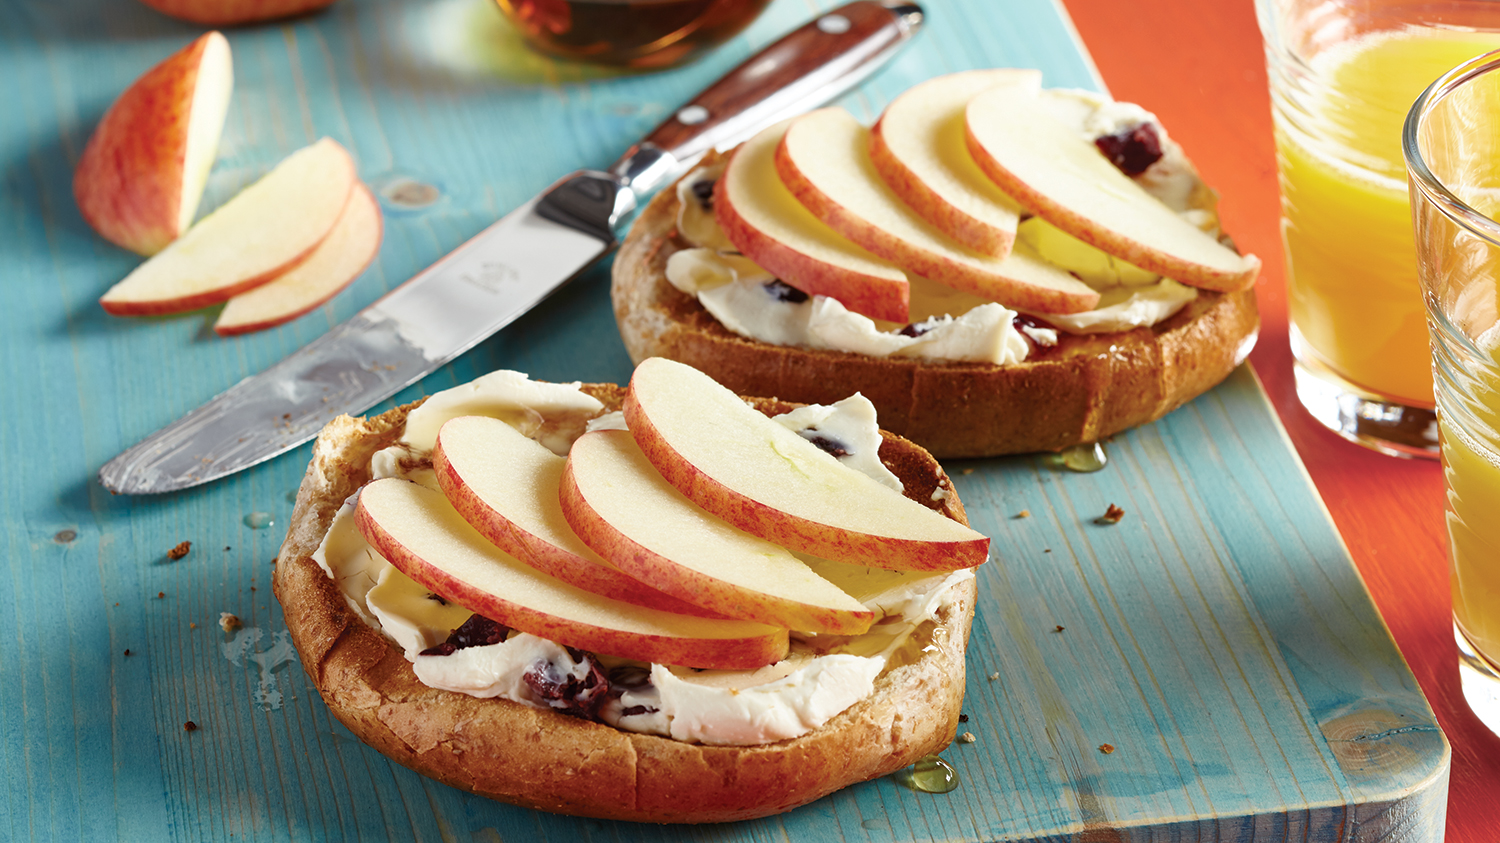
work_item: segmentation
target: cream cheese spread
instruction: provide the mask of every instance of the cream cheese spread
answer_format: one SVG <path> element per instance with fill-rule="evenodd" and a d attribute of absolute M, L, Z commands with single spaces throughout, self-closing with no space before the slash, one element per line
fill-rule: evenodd
<path fill-rule="evenodd" d="M 754 671 L 697 670 L 598 657 L 618 695 L 605 701 L 598 718 L 618 728 L 708 744 L 749 745 L 789 739 L 810 732 L 871 693 L 875 679 L 918 630 L 952 600 L 952 587 L 974 576 L 971 570 L 932 574 L 884 570 L 801 556 L 817 574 L 834 583 L 875 613 L 876 625 L 863 636 L 835 636 L 793 633 L 792 651 L 783 661 Z M 365 541 L 354 522 L 358 494 L 343 503 L 313 558 L 337 584 L 352 609 L 402 648 L 418 679 L 431 687 L 483 697 L 500 697 L 536 707 L 558 706 L 534 691 L 526 676 L 540 665 L 560 679 L 582 680 L 592 669 L 579 653 L 537 636 L 513 631 L 500 643 L 458 648 L 443 656 L 422 653 L 440 644 L 473 613 L 432 593 L 388 562 Z M 534 436 L 551 436 L 560 445 L 568 430 L 625 427 L 622 413 L 599 414 L 604 407 L 573 384 L 537 384 L 516 372 L 498 372 L 433 396 L 410 414 L 404 440 L 379 459 L 388 474 L 431 484 L 434 478 L 419 457 L 430 451 L 442 422 L 460 415 L 482 414 L 500 418 Z M 880 437 L 873 406 L 859 395 L 830 406 L 807 406 L 777 418 L 783 424 L 809 438 L 824 436 L 846 453 L 836 456 L 888 485 L 900 483 L 878 460 Z"/>

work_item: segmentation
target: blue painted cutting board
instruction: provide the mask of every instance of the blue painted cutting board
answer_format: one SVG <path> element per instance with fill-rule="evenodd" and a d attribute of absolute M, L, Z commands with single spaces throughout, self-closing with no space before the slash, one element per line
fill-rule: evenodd
<path fill-rule="evenodd" d="M 981 568 L 979 616 L 968 655 L 967 742 L 945 751 L 963 783 L 952 795 L 915 794 L 888 780 L 869 782 L 782 817 L 730 826 L 668 829 L 547 816 L 478 799 L 391 764 L 335 723 L 296 665 L 268 581 L 307 448 L 208 487 L 155 498 L 112 498 L 92 478 L 106 459 L 235 381 L 280 359 L 452 248 L 565 171 L 607 163 L 690 94 L 760 46 L 831 3 L 779 0 L 747 33 L 696 65 L 662 74 L 625 76 L 550 62 L 525 51 L 486 0 L 344 0 L 313 19 L 229 31 L 238 85 L 204 207 L 218 205 L 290 151 L 326 134 L 343 141 L 377 190 L 412 179 L 439 189 L 437 202 L 418 211 L 388 204 L 386 240 L 376 265 L 331 305 L 279 329 L 228 341 L 211 334 L 212 314 L 136 321 L 105 316 L 94 300 L 137 262 L 90 233 L 71 200 L 70 170 L 100 113 L 129 81 L 197 33 L 128 0 L 0 1 L 0 396 L 0 516 L 5 550 L 0 574 L 0 840 L 747 840 L 846 841 L 963 840 L 1438 840 L 1443 827 L 1448 748 L 1249 370 L 1161 422 L 1113 439 L 1105 471 L 1078 475 L 1038 456 L 950 464 L 975 526 L 993 537 L 998 562 Z M 928 29 L 906 53 L 844 104 L 866 120 L 907 85 L 950 70 L 1001 65 L 1040 66 L 1051 86 L 1099 85 L 1058 6 L 1048 0 L 930 0 Z M 546 379 L 625 380 L 630 365 L 612 327 L 602 267 L 403 396 L 402 401 L 508 366 Z M 246 628 L 227 635 L 215 623 L 225 610 L 243 617 Z M 1112 502 L 1127 513 L 1117 526 L 1094 523 Z M 170 562 L 165 551 L 187 539 L 192 553 Z"/>

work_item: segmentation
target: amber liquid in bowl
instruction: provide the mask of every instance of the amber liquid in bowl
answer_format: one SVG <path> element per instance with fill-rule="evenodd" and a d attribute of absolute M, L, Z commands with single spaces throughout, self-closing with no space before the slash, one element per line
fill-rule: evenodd
<path fill-rule="evenodd" d="M 642 68 L 664 67 L 684 62 L 740 33 L 765 7 L 770 0 L 495 0 L 503 12 L 538 51 L 564 59 Z"/>

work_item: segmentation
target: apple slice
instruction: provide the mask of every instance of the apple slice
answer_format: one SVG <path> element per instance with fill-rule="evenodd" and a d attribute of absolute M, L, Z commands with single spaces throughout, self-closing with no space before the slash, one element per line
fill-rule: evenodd
<path fill-rule="evenodd" d="M 847 309 L 877 319 L 905 323 L 908 315 L 908 281 L 902 270 L 858 247 L 820 221 L 793 197 L 776 174 L 775 153 L 790 121 L 784 121 L 761 132 L 739 147 L 715 187 L 714 207 L 717 220 L 735 248 L 786 283 L 809 294 L 827 296 L 839 300 Z"/>
<path fill-rule="evenodd" d="M 787 630 L 753 622 L 685 616 L 634 606 L 567 585 L 504 553 L 475 531 L 440 493 L 394 477 L 373 482 L 361 490 L 355 521 L 368 542 L 403 573 L 440 595 L 504 625 L 569 646 L 642 661 L 706 668 L 754 669 L 785 657 L 788 645 Z"/>
<path fill-rule="evenodd" d="M 332 139 L 325 138 L 288 156 L 266 175 L 194 225 L 183 236 L 137 268 L 100 298 L 105 311 L 118 315 L 156 315 L 196 309 L 215 304 L 267 282 L 308 257 L 334 227 L 356 182 L 354 165 L 345 149 Z"/>
<path fill-rule="evenodd" d="M 140 0 L 146 5 L 164 14 L 187 21 L 208 25 L 229 25 L 281 18 L 317 10 L 332 4 L 336 0 Z"/>
<path fill-rule="evenodd" d="M 795 120 L 785 133 L 774 160 L 782 182 L 809 211 L 856 244 L 914 274 L 1023 310 L 1047 313 L 1073 313 L 1093 309 L 1100 294 L 1070 274 L 1020 250 L 1005 259 L 977 255 L 961 247 L 911 211 L 881 179 L 868 155 L 870 133 L 843 109 L 834 107 L 811 112 Z"/>
<path fill-rule="evenodd" d="M 995 88 L 979 94 L 966 106 L 966 130 L 969 149 L 979 167 L 1000 187 L 1030 211 L 1060 229 L 1127 262 L 1191 286 L 1218 291 L 1235 291 L 1253 285 L 1261 262 L 1253 256 L 1241 256 L 1172 211 L 1121 172 L 1092 145 L 1053 118 L 1035 96 L 1007 88 Z"/>
<path fill-rule="evenodd" d="M 482 416 L 463 416 L 444 423 L 431 456 L 439 487 L 463 518 L 497 547 L 565 583 L 624 602 L 675 613 L 711 617 L 722 616 L 652 588 L 618 570 L 583 543 L 568 525 L 558 498 L 566 460 L 503 421 Z"/>
<path fill-rule="evenodd" d="M 208 32 L 154 67 L 128 87 L 106 112 L 86 144 L 74 173 L 73 191 L 82 216 L 99 234 L 118 245 L 147 256 L 159 251 L 190 227 L 216 155 L 233 88 L 232 60 L 228 41 L 218 32 Z"/>
<path fill-rule="evenodd" d="M 569 455 L 560 490 L 562 510 L 578 536 L 625 572 L 664 591 L 728 616 L 755 620 L 803 631 L 838 634 L 861 634 L 869 629 L 874 614 L 853 598 L 819 576 L 787 550 L 746 533 L 705 512 L 668 484 L 647 460 L 627 430 L 597 430 L 578 438 Z"/>
<path fill-rule="evenodd" d="M 892 100 L 871 131 L 869 155 L 881 178 L 912 210 L 954 240 L 979 253 L 1002 258 L 1010 252 L 1019 220 L 1020 206 L 990 181 L 972 160 L 965 143 L 965 108 L 969 100 L 981 91 L 996 87 L 1013 87 L 1033 92 L 1040 91 L 1041 73 L 1033 69 L 1004 69 L 966 71 L 937 77 L 917 85 Z"/>
<path fill-rule="evenodd" d="M 366 186 L 357 183 L 350 194 L 345 207 L 331 231 L 307 258 L 271 281 L 230 299 L 213 326 L 221 337 L 265 329 L 288 322 L 322 305 L 360 276 L 378 254 L 383 232 L 382 215 L 377 201 Z"/>
<path fill-rule="evenodd" d="M 794 432 L 751 408 L 727 389 L 692 367 L 662 358 L 648 358 L 634 371 L 624 405 L 626 421 L 641 450 L 667 481 L 700 506 L 741 529 L 790 549 L 833 560 L 891 569 L 937 571 L 978 566 L 987 559 L 989 539 L 844 464 Z"/>

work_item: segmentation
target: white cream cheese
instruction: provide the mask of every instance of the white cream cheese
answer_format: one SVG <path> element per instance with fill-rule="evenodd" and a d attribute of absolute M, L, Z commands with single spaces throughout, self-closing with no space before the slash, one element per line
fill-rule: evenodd
<path fill-rule="evenodd" d="M 879 452 L 882 441 L 873 404 L 859 392 L 831 405 L 807 405 L 776 417 L 776 421 L 817 444 L 851 467 L 897 491 L 904 490 L 901 481 L 880 461 Z"/>
<path fill-rule="evenodd" d="M 755 671 L 720 671 L 638 664 L 603 656 L 598 661 L 613 674 L 633 671 L 650 682 L 615 684 L 623 692 L 603 705 L 599 718 L 619 728 L 709 744 L 748 745 L 785 740 L 813 730 L 868 695 L 892 655 L 952 598 L 952 587 L 974 576 L 969 570 L 937 575 L 885 570 L 802 557 L 816 571 L 872 610 L 880 622 L 866 635 L 849 637 L 794 634 L 793 650 L 785 660 Z M 352 609 L 401 647 L 419 680 L 431 687 L 483 697 L 501 697 L 537 707 L 550 706 L 527 685 L 525 675 L 540 665 L 555 673 L 582 678 L 589 668 L 564 647 L 533 635 L 513 631 L 502 643 L 460 648 L 447 655 L 422 655 L 422 651 L 440 644 L 473 613 L 465 607 L 439 599 L 388 562 L 365 541 L 354 522 L 357 494 L 343 504 L 313 558 L 338 585 Z M 445 397 L 414 426 L 417 442 L 404 440 L 388 460 L 391 475 L 430 481 L 431 469 L 415 469 L 411 455 L 429 450 L 442 422 L 458 415 L 487 414 L 543 432 L 555 413 L 575 421 L 584 414 L 597 415 L 602 406 L 572 385 L 537 384 L 515 373 L 493 373 Z M 778 419 L 799 432 L 814 426 L 850 446 L 844 459 L 885 482 L 898 482 L 878 459 L 880 438 L 873 407 L 860 396 L 830 407 L 808 406 Z M 622 413 L 609 413 L 588 421 L 589 428 L 625 427 Z M 550 410 L 541 413 L 528 402 L 535 398 Z"/>

